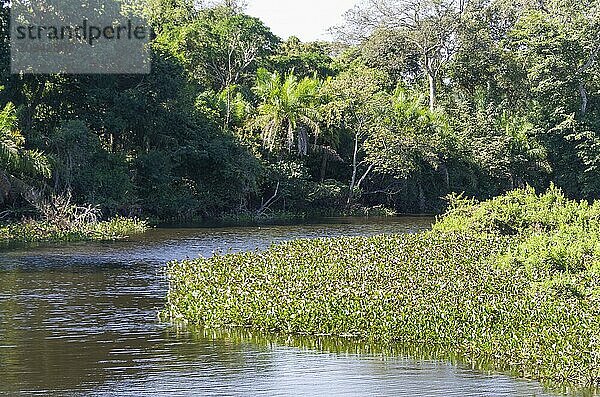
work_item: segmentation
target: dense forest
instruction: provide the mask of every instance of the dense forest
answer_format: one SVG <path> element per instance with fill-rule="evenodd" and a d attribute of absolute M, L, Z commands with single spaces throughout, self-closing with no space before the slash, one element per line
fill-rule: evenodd
<path fill-rule="evenodd" d="M 138 215 L 167 220 L 207 219 L 229 214 L 303 213 L 308 214 L 356 213 L 372 207 L 388 208 L 399 213 L 430 213 L 444 209 L 444 197 L 453 192 L 484 199 L 527 185 L 542 189 L 554 183 L 572 198 L 600 199 L 600 0 L 364 0 L 345 14 L 346 24 L 333 29 L 335 42 L 304 43 L 293 37 L 283 41 L 258 19 L 249 16 L 234 2 L 199 6 L 194 0 L 148 0 L 139 11 L 152 27 L 152 72 L 148 75 L 10 75 L 9 27 L 10 1 L 0 0 L 0 171 L 0 207 L 12 217 L 29 216 L 34 201 L 44 197 L 71 195 L 78 203 L 100 207 L 106 215 Z"/>

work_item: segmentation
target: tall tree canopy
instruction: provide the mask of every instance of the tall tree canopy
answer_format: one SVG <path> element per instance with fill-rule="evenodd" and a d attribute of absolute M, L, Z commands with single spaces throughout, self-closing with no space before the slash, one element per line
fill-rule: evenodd
<path fill-rule="evenodd" d="M 107 213 L 142 214 L 162 219 L 195 219 L 250 212 L 264 214 L 274 211 L 333 213 L 362 211 L 371 206 L 386 206 L 401 212 L 427 212 L 443 210 L 443 197 L 453 192 L 486 198 L 526 184 L 542 189 L 553 182 L 574 198 L 600 199 L 600 0 L 573 2 L 565 0 L 364 0 L 346 14 L 342 41 L 305 43 L 294 37 L 282 41 L 261 21 L 246 14 L 240 1 L 150 0 L 135 2 L 133 11 L 146 17 L 152 26 L 152 72 L 148 75 L 11 75 L 8 30 L 10 2 L 1 0 L 0 49 L 1 120 L 0 159 L 4 186 L 20 182 L 49 194 L 71 192 L 76 201 L 98 205 Z M 2 206 L 27 204 L 5 198 Z"/>

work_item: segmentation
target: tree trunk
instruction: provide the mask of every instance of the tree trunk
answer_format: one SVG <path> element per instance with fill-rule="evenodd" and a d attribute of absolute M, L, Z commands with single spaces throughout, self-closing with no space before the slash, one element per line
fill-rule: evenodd
<path fill-rule="evenodd" d="M 323 151 L 322 160 L 320 174 L 320 178 L 321 182 L 324 182 L 326 174 L 327 167 L 328 161 L 328 154 L 324 152 Z"/>
<path fill-rule="evenodd" d="M 581 97 L 581 115 L 583 118 L 586 114 L 588 106 L 588 96 L 583 82 L 581 82 L 579 86 L 580 93 Z"/>
<path fill-rule="evenodd" d="M 279 199 L 278 194 L 279 194 L 280 182 L 278 181 L 276 185 L 275 191 L 273 195 L 267 201 L 263 203 L 261 207 L 257 212 L 259 216 L 264 214 L 270 207 L 273 204 Z"/>
<path fill-rule="evenodd" d="M 374 164 L 370 164 L 368 168 L 363 175 L 356 184 L 356 188 L 359 189 L 364 181 L 373 169 L 374 168 Z"/>
<path fill-rule="evenodd" d="M 226 90 L 226 115 L 224 123 L 224 129 L 225 131 L 229 129 L 231 116 L 231 95 L 229 87 L 227 87 Z"/>
<path fill-rule="evenodd" d="M 358 156 L 359 136 L 358 132 L 355 132 L 353 159 L 352 167 L 353 167 L 352 177 L 350 185 L 350 189 L 347 202 L 348 208 L 352 203 L 353 198 L 354 194 L 354 189 L 356 185 L 357 172 L 358 166 L 357 160 Z"/>
<path fill-rule="evenodd" d="M 435 75 L 432 72 L 428 72 L 427 75 L 428 75 L 429 91 L 429 107 L 431 111 L 435 111 L 437 104 L 437 91 Z"/>
<path fill-rule="evenodd" d="M 443 160 L 440 164 L 439 168 L 441 173 L 444 180 L 445 188 L 448 192 L 450 189 L 450 178 L 448 168 L 445 162 Z"/>
<path fill-rule="evenodd" d="M 587 60 L 585 64 L 576 71 L 576 74 L 579 75 L 580 79 L 579 89 L 581 97 L 581 115 L 583 118 L 586 114 L 588 106 L 588 96 L 587 92 L 585 88 L 585 78 L 584 73 L 590 68 L 594 65 L 600 53 L 600 45 L 594 49 Z"/>

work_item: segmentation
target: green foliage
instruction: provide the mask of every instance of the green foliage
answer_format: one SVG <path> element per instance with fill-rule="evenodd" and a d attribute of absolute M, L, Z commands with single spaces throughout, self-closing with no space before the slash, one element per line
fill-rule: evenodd
<path fill-rule="evenodd" d="M 0 160 L 5 174 L 0 176 L 3 209 L 21 204 L 14 178 L 53 194 L 71 190 L 77 201 L 101 205 L 105 213 L 146 214 L 155 218 L 185 219 L 217 217 L 224 214 L 263 212 L 263 205 L 277 192 L 271 211 L 312 212 L 310 206 L 335 211 L 385 206 L 400 212 L 442 212 L 443 196 L 456 191 L 484 200 L 527 185 L 544 190 L 552 181 L 570 197 L 600 199 L 600 46 L 598 42 L 599 0 L 573 4 L 563 0 L 509 2 L 480 0 L 464 2 L 448 0 L 366 1 L 348 13 L 347 43 L 303 43 L 294 37 L 282 42 L 258 19 L 245 15 L 237 2 L 201 4 L 192 0 L 149 0 L 135 3 L 133 12 L 145 16 L 156 34 L 151 44 L 152 68 L 150 75 L 10 75 L 7 24 L 0 24 L 0 110 Z M 303 177 L 297 181 L 272 170 L 294 157 Z M 10 4 L 2 0 L 0 20 L 9 21 Z"/>
<path fill-rule="evenodd" d="M 287 41 L 281 44 L 277 52 L 269 58 L 269 62 L 275 70 L 285 75 L 293 72 L 298 78 L 312 77 L 316 74 L 320 78 L 324 78 L 335 75 L 332 64 L 334 60 L 329 56 L 328 49 L 328 44 L 319 42 L 309 43 L 302 43 L 297 37 L 290 37 Z"/>
<path fill-rule="evenodd" d="M 595 274 L 600 270 L 600 202 L 589 203 L 585 201 L 578 202 L 567 199 L 560 189 L 553 186 L 546 192 L 538 196 L 532 188 L 517 190 L 500 197 L 479 204 L 474 201 L 455 197 L 451 199 L 451 208 L 441 221 L 434 226 L 434 231 L 505 236 L 514 236 L 515 242 L 499 261 L 509 267 L 523 267 L 533 279 L 538 280 L 569 275 L 583 276 L 588 272 Z"/>
<path fill-rule="evenodd" d="M 348 132 L 357 132 L 362 135 L 375 128 L 376 123 L 386 108 L 389 96 L 386 92 L 386 88 L 389 84 L 388 76 L 384 72 L 357 64 L 353 64 L 350 68 L 334 78 L 327 80 L 323 89 L 323 94 L 326 99 L 322 112 L 326 122 L 330 128 L 337 128 L 351 130 Z"/>
<path fill-rule="evenodd" d="M 240 327 L 293 335 L 326 335 L 355 338 L 388 346 L 395 343 L 405 346 L 423 346 L 449 354 L 459 354 L 466 362 L 483 363 L 528 378 L 580 387 L 598 387 L 600 375 L 596 362 L 600 349 L 597 339 L 600 330 L 598 245 L 600 204 L 589 205 L 570 201 L 555 187 L 539 196 L 531 189 L 515 191 L 506 196 L 478 204 L 471 200 L 455 198 L 453 209 L 429 232 L 413 235 L 303 240 L 274 245 L 266 251 L 224 255 L 169 263 L 168 268 L 170 287 L 167 304 L 160 317 L 167 321 L 223 329 Z"/>
<path fill-rule="evenodd" d="M 336 154 L 341 153 L 340 159 L 348 162 L 350 172 L 347 204 L 349 207 L 360 192 L 361 184 L 372 170 L 372 166 L 366 160 L 366 142 L 381 129 L 385 128 L 385 118 L 386 112 L 389 107 L 389 94 L 384 90 L 388 82 L 388 76 L 383 72 L 366 67 L 359 63 L 354 63 L 348 69 L 334 78 L 326 80 L 323 90 L 323 94 L 326 99 L 324 104 L 321 108 L 321 114 L 329 130 L 328 144 L 336 150 Z"/>
<path fill-rule="evenodd" d="M 399 88 L 391 99 L 390 111 L 385 128 L 376 129 L 372 135 L 368 138 L 365 145 L 368 161 L 376 166 L 378 171 L 400 177 L 404 177 L 417 170 L 424 164 L 437 168 L 448 155 L 452 149 L 453 142 L 448 125 L 443 114 L 432 111 L 424 105 L 424 97 Z"/>
<path fill-rule="evenodd" d="M 92 239 L 97 240 L 114 240 L 126 238 L 136 234 L 141 234 L 145 232 L 150 228 L 147 222 L 136 218 L 128 218 L 117 216 L 108 221 L 96 223 L 91 229 L 90 234 Z"/>
<path fill-rule="evenodd" d="M 319 94 L 321 82 L 315 78 L 304 78 L 300 80 L 291 72 L 284 77 L 277 72 L 270 73 L 267 69 L 259 69 L 257 73 L 257 79 L 255 91 L 261 102 L 257 109 L 257 114 L 254 124 L 262 130 L 263 141 L 269 150 L 278 152 L 286 148 L 290 152 L 296 142 L 298 155 L 307 155 L 309 142 L 309 132 L 318 135 L 320 131 L 318 108 Z"/>
<path fill-rule="evenodd" d="M 123 206 L 131 203 L 134 188 L 129 176 L 127 163 L 123 156 L 109 152 L 102 147 L 100 140 L 81 120 L 69 120 L 62 123 L 50 136 L 49 143 L 53 153 L 55 162 L 54 179 L 55 186 L 72 192 L 86 202 L 101 205 L 112 212 Z"/>
<path fill-rule="evenodd" d="M 395 82 L 403 81 L 413 83 L 416 81 L 420 73 L 419 59 L 420 56 L 417 49 L 410 42 L 403 33 L 396 30 L 391 30 L 379 29 L 372 34 L 369 38 L 362 43 L 361 48 L 361 57 L 367 66 L 378 70 L 382 70 L 392 77 Z"/>
<path fill-rule="evenodd" d="M 260 20 L 237 12 L 227 7 L 217 7 L 201 10 L 195 18 L 181 26 L 177 27 L 176 38 L 171 33 L 158 38 L 158 42 L 172 50 L 185 66 L 189 74 L 206 87 L 220 91 L 231 85 L 251 82 L 253 74 L 261 64 L 262 60 L 273 53 L 279 41 Z"/>
<path fill-rule="evenodd" d="M 542 188 L 551 180 L 564 189 L 570 196 L 596 198 L 596 158 L 594 149 L 597 128 L 597 100 L 593 92 L 597 92 L 597 60 L 599 47 L 597 39 L 598 1 L 593 1 L 586 4 L 573 4 L 557 0 L 542 3 L 530 2 L 511 4 L 493 1 L 489 6 L 475 1 L 469 6 L 460 32 L 461 44 L 457 56 L 450 66 L 453 82 L 449 90 L 452 101 L 459 104 L 458 109 L 452 112 L 455 120 L 462 120 L 456 127 L 457 132 L 466 134 L 464 140 L 474 153 L 473 159 L 480 170 L 492 178 L 482 183 L 478 190 L 489 190 L 489 195 L 495 195 L 505 190 L 523 186 L 527 183 Z M 504 133 L 495 126 L 507 114 L 513 115 L 522 132 L 518 138 Z M 474 135 L 478 141 L 471 142 Z"/>
<path fill-rule="evenodd" d="M 88 223 L 77 225 L 61 226 L 49 221 L 26 221 L 0 226 L 0 244 L 5 245 L 13 245 L 21 243 L 38 243 L 61 242 L 92 241 L 106 241 L 123 239 L 135 234 L 143 233 L 148 230 L 148 225 L 145 221 L 129 218 L 116 217 L 106 222 Z"/>
<path fill-rule="evenodd" d="M 508 236 L 527 235 L 538 232 L 546 232 L 559 230 L 567 225 L 588 228 L 595 225 L 600 214 L 600 203 L 589 204 L 584 201 L 580 202 L 568 200 L 559 188 L 552 186 L 548 191 L 538 196 L 533 188 L 520 189 L 479 204 L 475 200 L 451 199 L 451 209 L 443 216 L 442 221 L 434 225 L 434 230 L 447 232 L 454 231 L 489 234 Z"/>
<path fill-rule="evenodd" d="M 0 171 L 7 173 L 14 173 L 20 176 L 39 176 L 46 178 L 50 176 L 50 166 L 48 160 L 40 151 L 34 150 L 26 150 L 24 147 L 25 143 L 25 139 L 20 132 L 16 129 L 17 119 L 14 104 L 8 103 L 0 113 Z"/>

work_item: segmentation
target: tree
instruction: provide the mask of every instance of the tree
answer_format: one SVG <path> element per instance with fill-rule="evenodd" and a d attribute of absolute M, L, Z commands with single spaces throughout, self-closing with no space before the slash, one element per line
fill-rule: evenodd
<path fill-rule="evenodd" d="M 230 120 L 231 96 L 228 87 L 239 84 L 245 83 L 249 84 L 253 74 L 261 64 L 262 60 L 274 53 L 279 41 L 261 21 L 255 18 L 239 13 L 234 9 L 225 6 L 202 10 L 194 21 L 180 28 L 180 32 L 175 44 L 175 52 L 192 76 L 207 87 L 219 92 L 225 92 L 227 109 L 224 126 L 229 127 Z M 168 34 L 166 46 L 172 46 L 172 37 Z"/>
<path fill-rule="evenodd" d="M 420 57 L 404 34 L 396 30 L 380 28 L 372 34 L 360 45 L 361 57 L 367 66 L 375 69 L 382 70 L 389 74 L 395 83 L 401 82 L 406 83 L 413 83 L 417 81 L 421 78 Z"/>
<path fill-rule="evenodd" d="M 307 155 L 309 142 L 309 134 L 312 133 L 316 137 L 320 131 L 318 107 L 319 103 L 319 94 L 321 83 L 318 79 L 306 77 L 300 80 L 291 72 L 284 77 L 277 72 L 270 73 L 267 69 L 259 69 L 257 73 L 257 79 L 255 91 L 261 102 L 257 109 L 257 116 L 253 123 L 261 129 L 263 141 L 268 149 L 276 152 L 286 147 L 290 152 L 296 142 L 298 156 Z"/>
<path fill-rule="evenodd" d="M 366 161 L 374 167 L 374 171 L 390 176 L 394 182 L 405 180 L 410 177 L 417 185 L 420 212 L 425 211 L 425 193 L 422 175 L 426 169 L 432 169 L 440 171 L 443 177 L 443 187 L 436 190 L 450 192 L 449 172 L 447 166 L 448 159 L 454 152 L 456 145 L 456 138 L 453 134 L 445 116 L 438 111 L 432 111 L 425 105 L 423 96 L 399 87 L 391 98 L 385 126 L 376 130 L 365 143 Z M 385 187 L 382 192 L 390 194 L 390 187 Z"/>
<path fill-rule="evenodd" d="M 49 162 L 45 155 L 39 151 L 35 150 L 28 150 L 24 148 L 25 143 L 25 139 L 16 128 L 17 119 L 13 103 L 8 103 L 0 113 L 0 191 L 2 202 L 5 202 L 12 190 L 12 186 L 17 182 L 21 182 L 21 179 L 29 177 L 37 177 L 48 178 L 51 172 Z"/>
<path fill-rule="evenodd" d="M 273 68 L 283 74 L 293 72 L 298 78 L 310 77 L 316 74 L 318 77 L 323 79 L 329 76 L 333 76 L 335 73 L 332 66 L 333 60 L 329 55 L 330 49 L 328 44 L 320 42 L 303 43 L 296 37 L 292 36 L 278 47 L 277 52 L 268 59 Z"/>
<path fill-rule="evenodd" d="M 584 118 L 589 108 L 590 99 L 588 93 L 590 85 L 594 85 L 593 78 L 598 71 L 598 58 L 600 51 L 600 2 L 594 0 L 576 5 L 557 0 L 547 2 L 544 9 L 533 9 L 523 15 L 509 34 L 507 46 L 513 53 L 518 65 L 526 72 L 534 94 L 548 107 L 548 112 L 552 113 L 560 107 L 563 114 L 569 115 L 572 111 L 579 112 L 579 119 Z"/>
<path fill-rule="evenodd" d="M 600 2 L 596 0 L 574 3 L 562 0 L 551 0 L 544 2 L 544 7 L 530 7 L 524 11 L 506 39 L 505 51 L 510 54 L 516 68 L 521 69 L 524 77 L 520 88 L 527 96 L 536 125 L 544 131 L 539 140 L 546 148 L 553 172 L 553 180 L 569 194 L 591 198 L 600 198 L 595 181 L 599 177 L 595 153 L 600 129 L 598 121 L 600 115 L 599 98 L 600 82 L 597 77 L 600 72 L 600 34 Z"/>
<path fill-rule="evenodd" d="M 194 0 L 146 0 L 140 5 L 142 9 L 140 13 L 150 24 L 154 32 L 157 36 L 162 38 L 165 36 L 175 32 L 175 27 L 183 26 L 187 23 L 191 22 L 197 16 L 199 7 L 198 1 Z M 171 36 L 173 39 L 175 36 Z"/>
<path fill-rule="evenodd" d="M 466 0 L 367 0 L 362 6 L 358 6 L 346 13 L 345 17 L 354 37 L 364 39 L 370 35 L 378 29 L 386 29 L 394 31 L 410 44 L 408 51 L 419 53 L 419 64 L 428 81 L 429 93 L 429 106 L 432 111 L 437 107 L 437 84 L 441 71 L 456 51 L 456 35 L 465 6 Z"/>
<path fill-rule="evenodd" d="M 528 113 L 524 111 L 521 114 L 503 109 L 492 102 L 480 100 L 472 112 L 455 117 L 453 121 L 454 127 L 460 137 L 461 144 L 464 154 L 465 160 L 474 165 L 478 175 L 479 183 L 478 190 L 485 196 L 501 194 L 505 191 L 523 187 L 527 185 L 543 188 L 546 183 L 552 170 L 547 157 L 547 149 L 541 144 L 540 139 L 543 134 L 543 130 L 532 122 Z"/>
<path fill-rule="evenodd" d="M 352 204 L 357 191 L 373 169 L 373 164 L 369 165 L 365 160 L 365 151 L 364 144 L 377 129 L 382 128 L 382 123 L 385 115 L 385 111 L 389 106 L 389 97 L 384 89 L 387 84 L 387 74 L 357 64 L 335 78 L 328 81 L 325 86 L 325 92 L 328 102 L 323 109 L 329 127 L 341 129 L 343 133 L 350 134 L 353 144 L 351 164 L 352 164 L 352 174 L 349 186 L 348 205 Z"/>

